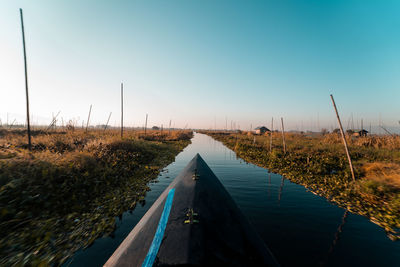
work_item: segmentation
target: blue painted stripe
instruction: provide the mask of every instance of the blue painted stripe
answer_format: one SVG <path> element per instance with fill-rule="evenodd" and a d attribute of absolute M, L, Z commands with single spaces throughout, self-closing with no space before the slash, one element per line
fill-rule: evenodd
<path fill-rule="evenodd" d="M 153 264 L 161 244 L 168 219 L 172 205 L 175 189 L 173 188 L 169 190 L 169 191 L 164 207 L 156 232 L 151 245 L 149 249 L 148 253 L 142 265 L 142 267 L 151 267 Z"/>

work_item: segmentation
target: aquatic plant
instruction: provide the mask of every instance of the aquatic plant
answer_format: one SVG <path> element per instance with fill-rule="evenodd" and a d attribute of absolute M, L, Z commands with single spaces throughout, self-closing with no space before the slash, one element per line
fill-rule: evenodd
<path fill-rule="evenodd" d="M 20 131 L 0 132 L 0 266 L 23 265 L 57 265 L 63 262 L 78 249 L 87 247 L 104 234 L 111 234 L 115 228 L 115 218 L 127 210 L 131 210 L 139 203 L 143 203 L 145 194 L 149 190 L 148 183 L 157 177 L 162 168 L 171 163 L 179 152 L 190 143 L 192 132 L 177 133 L 173 132 L 169 135 L 155 141 L 143 140 L 138 132 L 126 131 L 126 138 L 121 140 L 118 131 L 90 131 L 87 135 L 81 130 L 56 132 L 34 132 L 33 137 L 33 153 L 28 152 Z M 148 136 L 157 135 L 150 132 Z"/>
<path fill-rule="evenodd" d="M 313 192 L 350 211 L 367 217 L 373 222 L 384 228 L 389 238 L 395 240 L 400 238 L 400 145 L 400 138 L 396 136 L 379 136 L 352 138 L 348 137 L 349 144 L 357 179 L 355 183 L 351 179 L 348 165 L 339 136 L 335 133 L 322 135 L 286 134 L 287 154 L 282 153 L 282 140 L 279 133 L 273 133 L 273 150 L 270 152 L 269 138 L 264 136 L 250 137 L 246 134 L 209 132 L 204 132 L 234 150 L 238 156 L 244 160 L 285 176 L 293 182 L 304 186 Z"/>

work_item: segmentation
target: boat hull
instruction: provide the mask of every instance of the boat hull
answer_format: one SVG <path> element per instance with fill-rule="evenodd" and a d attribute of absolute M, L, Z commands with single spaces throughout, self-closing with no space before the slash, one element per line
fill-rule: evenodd
<path fill-rule="evenodd" d="M 236 205 L 232 198 L 221 183 L 198 153 L 186 167 L 174 180 L 160 196 L 106 263 L 105 266 L 278 266 L 274 257 L 265 244 Z"/>

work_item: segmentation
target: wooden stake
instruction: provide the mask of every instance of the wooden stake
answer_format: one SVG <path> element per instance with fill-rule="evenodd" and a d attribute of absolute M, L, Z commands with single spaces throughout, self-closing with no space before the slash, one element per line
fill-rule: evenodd
<path fill-rule="evenodd" d="M 110 112 L 107 122 L 105 126 L 104 131 L 107 129 L 108 125 L 112 112 Z"/>
<path fill-rule="evenodd" d="M 283 149 L 285 155 L 286 153 L 286 145 L 285 141 L 284 126 L 283 119 L 281 116 L 282 135 L 283 143 Z"/>
<path fill-rule="evenodd" d="M 60 111 L 55 115 L 57 116 L 53 116 L 52 114 L 53 118 L 46 131 L 47 131 L 52 127 L 53 127 L 56 121 L 56 119 L 60 113 L 62 111 Z"/>
<path fill-rule="evenodd" d="M 380 126 L 386 133 L 392 136 L 396 136 L 395 135 L 388 131 L 385 127 L 381 126 Z"/>
<path fill-rule="evenodd" d="M 168 135 L 170 135 L 171 127 L 171 119 L 169 122 L 169 130 Z"/>
<path fill-rule="evenodd" d="M 148 115 L 147 113 L 146 115 L 145 124 L 144 135 L 146 136 L 147 125 Z"/>
<path fill-rule="evenodd" d="M 27 122 L 28 142 L 28 147 L 30 151 L 32 150 L 31 139 L 30 119 L 29 110 L 29 102 L 28 85 L 27 66 L 26 52 L 25 43 L 24 27 L 23 18 L 23 12 L 21 8 L 20 10 L 20 14 L 21 24 L 23 43 L 24 60 L 25 78 L 26 100 Z"/>
<path fill-rule="evenodd" d="M 121 140 L 123 137 L 123 83 L 121 83 Z"/>
<path fill-rule="evenodd" d="M 273 133 L 273 116 L 271 122 L 271 127 L 270 142 L 270 152 L 272 152 L 272 145 L 273 135 L 272 137 Z"/>
<path fill-rule="evenodd" d="M 11 124 L 10 126 L 9 124 L 9 129 L 11 129 L 14 124 L 16 120 L 15 118 Z"/>
<path fill-rule="evenodd" d="M 86 131 L 85 131 L 87 134 L 89 122 L 91 113 L 92 105 L 90 105 L 90 107 L 88 117 L 86 128 Z"/>
<path fill-rule="evenodd" d="M 346 138 L 345 140 L 345 136 L 340 118 L 338 112 L 334 99 L 332 93 L 330 96 L 335 110 L 339 126 L 346 153 L 349 163 L 351 173 L 353 181 L 354 182 L 355 182 L 355 178 L 354 171 L 351 159 L 348 148 Z"/>

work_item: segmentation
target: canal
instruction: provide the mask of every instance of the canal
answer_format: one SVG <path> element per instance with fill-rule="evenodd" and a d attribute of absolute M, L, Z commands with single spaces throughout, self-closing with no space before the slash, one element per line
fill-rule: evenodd
<path fill-rule="evenodd" d="M 117 229 L 112 237 L 104 237 L 96 240 L 92 246 L 84 250 L 78 251 L 64 266 L 102 266 L 112 254 L 162 192 L 196 154 L 200 154 L 229 192 L 239 207 L 248 218 L 282 266 L 400 266 L 400 242 L 393 242 L 386 235 L 384 230 L 363 217 L 348 212 L 330 203 L 325 199 L 315 195 L 302 186 L 292 183 L 280 175 L 268 172 L 268 170 L 247 163 L 240 159 L 236 158 L 235 153 L 219 142 L 205 135 L 196 133 L 190 145 L 176 157 L 176 161 L 168 166 L 150 186 L 151 190 L 146 195 L 145 202 L 137 206 L 133 212 L 127 212 L 123 214 L 122 218 L 117 220 Z"/>

